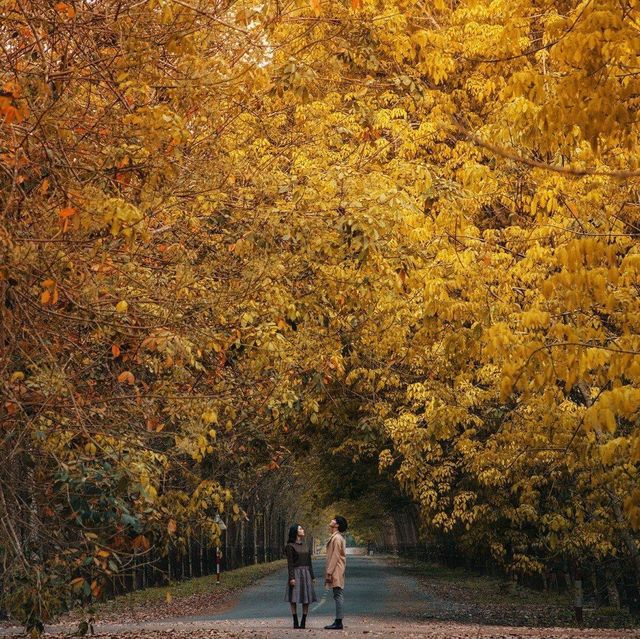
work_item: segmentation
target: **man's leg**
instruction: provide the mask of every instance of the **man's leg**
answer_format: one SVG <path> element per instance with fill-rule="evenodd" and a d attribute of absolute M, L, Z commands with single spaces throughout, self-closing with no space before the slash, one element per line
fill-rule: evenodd
<path fill-rule="evenodd" d="M 336 619 L 341 621 L 343 618 L 344 594 L 343 588 L 339 587 L 333 587 L 333 596 L 335 604 L 336 612 Z"/>
<path fill-rule="evenodd" d="M 332 588 L 336 611 L 336 617 L 334 623 L 323 628 L 327 629 L 343 629 L 342 621 L 343 617 L 344 589 L 340 587 L 334 587 Z"/>
<path fill-rule="evenodd" d="M 344 592 L 343 588 L 339 587 L 333 587 L 333 596 L 335 604 L 336 612 L 336 617 L 335 621 L 333 625 L 336 629 L 342 629 L 343 612 L 344 598 Z"/>

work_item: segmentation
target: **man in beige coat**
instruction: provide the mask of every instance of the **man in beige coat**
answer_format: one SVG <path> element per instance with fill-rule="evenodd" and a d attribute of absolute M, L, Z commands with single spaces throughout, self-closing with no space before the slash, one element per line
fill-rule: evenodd
<path fill-rule="evenodd" d="M 341 516 L 336 516 L 329 524 L 331 535 L 326 548 L 325 588 L 332 588 L 336 611 L 336 617 L 334 623 L 325 627 L 325 629 L 343 629 L 343 612 L 346 559 L 346 541 L 342 534 L 347 530 L 347 522 L 345 518 Z"/>

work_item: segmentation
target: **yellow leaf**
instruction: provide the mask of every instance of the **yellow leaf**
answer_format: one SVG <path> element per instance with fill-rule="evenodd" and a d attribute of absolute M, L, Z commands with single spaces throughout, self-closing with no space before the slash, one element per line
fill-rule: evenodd
<path fill-rule="evenodd" d="M 504 402 L 508 399 L 512 392 L 512 380 L 506 376 L 502 378 L 500 386 L 500 393 L 501 401 Z"/>
<path fill-rule="evenodd" d="M 115 308 L 116 312 L 121 313 L 126 313 L 128 309 L 128 305 L 127 301 L 123 300 L 121 300 L 121 301 L 117 303 Z"/>
<path fill-rule="evenodd" d="M 321 4 L 320 0 L 311 0 L 311 7 L 317 16 L 319 16 L 321 11 Z"/>

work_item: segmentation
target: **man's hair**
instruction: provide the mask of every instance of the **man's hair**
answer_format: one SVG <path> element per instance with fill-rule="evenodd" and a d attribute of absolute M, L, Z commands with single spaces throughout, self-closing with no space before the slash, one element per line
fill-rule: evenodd
<path fill-rule="evenodd" d="M 335 520 L 338 526 L 339 533 L 340 532 L 344 532 L 347 530 L 348 526 L 347 521 L 344 517 L 340 516 L 335 516 Z"/>

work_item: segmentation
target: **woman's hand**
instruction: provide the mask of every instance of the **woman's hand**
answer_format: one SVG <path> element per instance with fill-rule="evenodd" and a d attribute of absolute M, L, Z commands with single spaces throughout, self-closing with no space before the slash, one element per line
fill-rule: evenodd
<path fill-rule="evenodd" d="M 289 585 L 291 586 L 295 586 L 295 579 L 290 579 L 289 581 Z"/>

